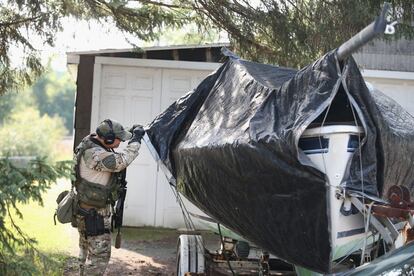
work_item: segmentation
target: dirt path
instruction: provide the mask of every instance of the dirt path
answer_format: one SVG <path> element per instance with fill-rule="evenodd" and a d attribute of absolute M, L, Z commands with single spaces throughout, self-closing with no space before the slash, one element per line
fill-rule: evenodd
<path fill-rule="evenodd" d="M 175 259 L 176 245 L 178 234 L 174 235 L 169 234 L 159 239 L 149 241 L 143 240 L 123 239 L 121 249 L 116 249 L 113 245 L 112 248 L 111 259 L 106 272 L 105 275 L 114 275 L 118 276 L 125 275 L 175 275 Z M 68 261 L 65 267 L 64 275 L 71 276 L 78 275 L 76 258 L 77 252 L 73 252 L 72 256 Z"/>
<path fill-rule="evenodd" d="M 123 239 L 121 249 L 116 249 L 112 245 L 112 250 L 111 259 L 105 275 L 109 276 L 138 275 L 175 275 L 176 263 L 176 253 L 177 239 L 179 235 L 175 230 L 168 230 L 165 231 L 157 229 L 156 237 L 147 235 L 152 230 L 145 229 L 128 229 L 135 232 L 133 234 L 127 233 L 126 238 Z M 78 251 L 76 250 L 68 261 L 65 268 L 64 275 L 69 276 L 78 275 L 76 256 Z M 113 240 L 116 238 L 113 235 Z"/>
<path fill-rule="evenodd" d="M 177 237 L 172 238 L 167 238 L 155 241 L 130 241 L 124 245 L 124 248 L 118 249 L 113 249 L 113 254 L 107 271 L 107 275 L 175 275 L 176 247 Z"/>

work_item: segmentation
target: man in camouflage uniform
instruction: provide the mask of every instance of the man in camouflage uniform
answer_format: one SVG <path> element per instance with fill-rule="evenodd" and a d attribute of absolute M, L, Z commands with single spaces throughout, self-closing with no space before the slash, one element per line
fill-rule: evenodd
<path fill-rule="evenodd" d="M 76 172 L 76 178 L 75 185 L 79 202 L 76 218 L 76 222 L 79 233 L 79 245 L 80 249 L 79 258 L 80 275 L 103 275 L 105 271 L 110 258 L 111 250 L 111 207 L 117 199 L 117 192 L 119 189 L 119 173 L 123 170 L 138 156 L 138 152 L 141 144 L 141 140 L 145 132 L 142 126 L 135 126 L 129 131 L 124 130 L 121 124 L 113 120 L 105 120 L 100 124 L 96 130 L 96 134 L 91 134 L 84 138 L 75 150 Z M 118 153 L 113 150 L 118 147 L 121 141 L 130 140 L 124 151 Z M 86 263 L 87 257 L 91 263 Z"/>

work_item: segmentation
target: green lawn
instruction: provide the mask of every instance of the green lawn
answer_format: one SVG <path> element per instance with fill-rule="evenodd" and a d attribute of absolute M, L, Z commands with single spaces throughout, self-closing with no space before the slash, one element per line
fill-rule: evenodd
<path fill-rule="evenodd" d="M 37 257 L 33 259 L 23 250 L 18 250 L 14 260 L 9 263 L 16 262 L 15 272 L 9 275 L 19 275 L 19 273 L 24 273 L 21 275 L 62 275 L 64 265 L 69 256 L 76 254 L 77 250 L 78 238 L 77 229 L 73 228 L 70 224 L 60 224 L 54 225 L 53 216 L 57 206 L 56 199 L 59 193 L 64 190 L 70 189 L 71 184 L 69 180 L 61 179 L 43 194 L 44 205 L 40 206 L 38 203 L 32 202 L 28 204 L 19 204 L 18 207 L 24 217 L 21 219 L 14 215 L 13 220 L 21 229 L 26 234 L 37 241 L 36 248 L 41 252 L 44 257 Z M 10 225 L 10 221 L 6 220 L 6 224 Z"/>
<path fill-rule="evenodd" d="M 141 227 L 137 228 L 133 227 L 123 227 L 121 231 L 123 240 L 147 241 L 154 241 L 163 239 L 168 238 L 177 237 L 178 235 L 176 229 L 161 228 L 151 227 Z M 114 231 L 113 236 L 114 241 L 116 236 L 117 231 Z"/>
<path fill-rule="evenodd" d="M 57 183 L 53 184 L 49 190 L 44 193 L 43 197 L 44 205 L 42 206 L 34 202 L 24 205 L 19 205 L 19 209 L 23 214 L 23 220 L 15 219 L 17 223 L 22 229 L 26 233 L 37 240 L 37 248 L 44 252 L 53 253 L 59 253 L 68 254 L 76 252 L 78 241 L 77 229 L 72 227 L 70 224 L 62 224 L 57 221 L 54 226 L 53 216 L 57 206 L 56 199 L 60 192 L 66 190 L 70 190 L 71 186 L 70 180 L 66 179 L 60 179 Z M 56 145 L 58 154 L 57 159 L 60 160 L 71 160 L 73 154 L 72 150 L 73 146 L 73 141 L 65 139 Z"/>
<path fill-rule="evenodd" d="M 70 180 L 62 179 L 53 185 L 51 189 L 46 192 L 43 197 L 44 203 L 44 207 L 36 203 L 32 203 L 25 205 L 20 205 L 19 208 L 23 215 L 23 219 L 22 220 L 15 218 L 16 223 L 21 227 L 24 232 L 37 240 L 37 248 L 44 252 L 57 253 L 72 253 L 76 250 L 78 237 L 77 230 L 69 224 L 61 224 L 57 221 L 57 225 L 54 225 L 53 216 L 57 205 L 55 200 L 61 191 L 70 189 Z"/>

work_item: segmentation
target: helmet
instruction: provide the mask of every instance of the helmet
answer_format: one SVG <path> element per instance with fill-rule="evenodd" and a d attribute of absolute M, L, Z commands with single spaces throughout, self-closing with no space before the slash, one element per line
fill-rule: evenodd
<path fill-rule="evenodd" d="M 107 145 L 113 144 L 116 138 L 120 139 L 121 141 L 125 141 L 130 139 L 133 135 L 128 131 L 124 130 L 123 126 L 118 122 L 114 120 L 106 119 L 100 123 L 96 130 L 97 135 L 102 138 L 104 139 L 105 144 L 109 144 Z"/>

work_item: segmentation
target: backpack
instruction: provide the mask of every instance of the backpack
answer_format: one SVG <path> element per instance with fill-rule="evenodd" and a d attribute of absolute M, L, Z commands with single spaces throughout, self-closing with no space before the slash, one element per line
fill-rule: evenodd
<path fill-rule="evenodd" d="M 73 223 L 71 224 L 73 225 L 75 214 L 76 216 L 77 201 L 77 197 L 75 193 L 73 188 L 69 191 L 63 191 L 63 192 L 59 194 L 58 198 L 56 200 L 58 206 L 55 213 L 54 218 L 55 226 L 56 224 L 56 217 L 61 224 L 69 223 Z"/>

